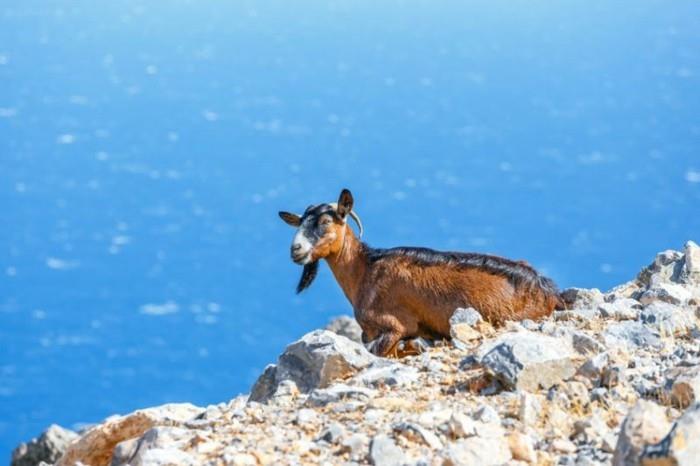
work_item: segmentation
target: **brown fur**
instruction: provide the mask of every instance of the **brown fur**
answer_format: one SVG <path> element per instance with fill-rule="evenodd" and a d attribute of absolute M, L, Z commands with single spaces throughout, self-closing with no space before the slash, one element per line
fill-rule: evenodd
<path fill-rule="evenodd" d="M 396 347 L 400 340 L 417 337 L 431 338 L 442 337 L 449 338 L 449 320 L 457 307 L 473 307 L 481 313 L 484 319 L 498 326 L 508 320 L 536 319 L 549 315 L 556 308 L 561 308 L 562 303 L 556 290 L 541 285 L 540 276 L 524 261 L 515 262 L 492 256 L 471 255 L 478 260 L 491 261 L 507 270 L 511 269 L 529 278 L 521 281 L 486 266 L 461 265 L 459 253 L 448 253 L 448 259 L 432 263 L 419 263 L 416 259 L 398 252 L 372 258 L 372 250 L 358 240 L 353 231 L 344 220 L 346 212 L 325 229 L 325 233 L 316 243 L 311 253 L 311 260 L 326 259 L 337 281 L 353 307 L 356 319 L 362 328 L 364 343 L 373 342 L 371 348 L 374 353 L 383 356 L 396 353 Z"/>

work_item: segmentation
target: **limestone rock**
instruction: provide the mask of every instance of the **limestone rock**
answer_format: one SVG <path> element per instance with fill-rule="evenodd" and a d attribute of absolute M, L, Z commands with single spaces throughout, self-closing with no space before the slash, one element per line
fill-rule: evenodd
<path fill-rule="evenodd" d="M 611 318 L 618 320 L 636 320 L 638 317 L 642 306 L 641 303 L 634 299 L 628 298 L 622 298 L 600 304 L 598 307 L 602 317 Z"/>
<path fill-rule="evenodd" d="M 343 400 L 351 400 L 365 402 L 376 395 L 376 391 L 363 387 L 356 387 L 338 383 L 327 388 L 313 390 L 309 395 L 306 403 L 310 406 L 314 406 L 319 407 Z"/>
<path fill-rule="evenodd" d="M 507 334 L 497 338 L 482 347 L 478 356 L 479 362 L 508 389 L 518 389 L 534 391 L 540 387 L 548 388 L 574 375 L 577 368 L 574 352 L 569 342 L 563 339 L 551 337 L 528 331 Z"/>
<path fill-rule="evenodd" d="M 645 447 L 641 457 L 641 466 L 696 466 L 700 460 L 700 417 L 700 403 L 697 403 L 687 409 L 674 425 L 668 434 L 658 444 Z"/>
<path fill-rule="evenodd" d="M 603 333 L 604 343 L 609 347 L 615 347 L 620 346 L 631 349 L 638 348 L 645 348 L 658 349 L 663 346 L 658 333 L 652 330 L 640 322 L 625 321 L 609 325 Z"/>
<path fill-rule="evenodd" d="M 59 459 L 66 449 L 69 444 L 79 436 L 74 432 L 54 424 L 52 425 L 38 437 L 33 439 L 29 442 L 20 444 L 12 453 L 11 466 L 34 466 L 42 462 L 53 463 Z"/>
<path fill-rule="evenodd" d="M 276 366 L 269 366 L 254 385 L 251 392 L 250 401 L 264 402 L 271 398 L 280 382 L 284 380 L 290 380 L 294 382 L 301 392 L 306 393 L 315 388 L 323 388 L 329 386 L 333 381 L 345 378 L 365 367 L 377 359 L 361 345 L 352 341 L 347 338 L 326 330 L 318 330 L 305 335 L 299 340 L 288 346 L 280 357 Z"/>
<path fill-rule="evenodd" d="M 664 409 L 655 403 L 641 399 L 630 411 L 622 424 L 613 458 L 613 466 L 636 466 L 640 464 L 639 459 L 644 447 L 649 444 L 657 443 L 668 433 L 670 425 L 666 418 Z"/>
<path fill-rule="evenodd" d="M 511 452 L 509 444 L 505 436 L 484 438 L 486 437 L 475 436 L 453 442 L 448 445 L 443 449 L 442 454 L 444 459 L 443 466 L 467 466 L 478 465 L 489 466 L 501 465 L 507 462 L 511 459 Z"/>
<path fill-rule="evenodd" d="M 513 459 L 526 462 L 531 464 L 537 462 L 537 456 L 534 448 L 532 439 L 527 435 L 517 432 L 513 432 L 508 437 L 508 443 Z"/>
<path fill-rule="evenodd" d="M 325 328 L 327 330 L 347 338 L 355 342 L 362 344 L 362 330 L 356 320 L 350 316 L 342 315 L 331 320 Z"/>
<path fill-rule="evenodd" d="M 141 410 L 125 416 L 117 416 L 108 419 L 104 422 L 89 429 L 69 446 L 56 464 L 58 466 L 73 466 L 77 461 L 92 466 L 106 466 L 110 464 L 115 446 L 122 441 L 141 436 L 146 431 L 156 426 L 177 426 L 196 417 L 205 410 L 188 403 L 181 404 L 168 404 L 158 407 Z"/>
<path fill-rule="evenodd" d="M 640 321 L 661 335 L 666 336 L 679 336 L 688 334 L 688 332 L 697 327 L 697 321 L 691 310 L 676 306 L 663 302 L 653 302 L 644 308 L 640 316 Z"/>
<path fill-rule="evenodd" d="M 395 432 L 413 441 L 422 443 L 434 450 L 442 448 L 443 444 L 435 434 L 427 429 L 415 423 L 407 422 L 401 422 L 394 424 L 393 429 Z"/>
<path fill-rule="evenodd" d="M 697 402 L 700 402 L 700 365 L 683 370 L 679 376 L 677 376 L 673 382 L 671 390 L 671 397 L 675 405 L 685 408 Z"/>
<path fill-rule="evenodd" d="M 459 348 L 466 348 L 465 344 L 468 344 L 472 341 L 477 340 L 483 337 L 482 333 L 479 330 L 479 325 L 484 323 L 482 316 L 479 312 L 472 308 L 457 308 L 450 319 L 450 335 L 455 345 Z"/>
<path fill-rule="evenodd" d="M 685 261 L 684 263 L 683 278 L 686 283 L 700 285 L 700 247 L 694 241 L 689 241 L 685 243 L 684 252 L 684 257 Z"/>
<path fill-rule="evenodd" d="M 416 368 L 397 362 L 390 361 L 385 359 L 378 359 L 354 376 L 352 380 L 367 387 L 390 386 L 394 386 L 398 387 L 408 385 L 414 382 L 418 379 L 418 371 Z"/>
<path fill-rule="evenodd" d="M 584 309 L 595 308 L 600 304 L 604 302 L 604 296 L 599 289 L 595 288 L 591 289 L 579 288 L 568 288 L 561 292 L 561 296 L 565 303 L 569 309 L 577 309 L 582 308 Z"/>
<path fill-rule="evenodd" d="M 405 456 L 403 452 L 389 436 L 382 434 L 378 434 L 371 440 L 369 456 L 370 463 L 376 466 L 401 466 L 404 462 Z"/>

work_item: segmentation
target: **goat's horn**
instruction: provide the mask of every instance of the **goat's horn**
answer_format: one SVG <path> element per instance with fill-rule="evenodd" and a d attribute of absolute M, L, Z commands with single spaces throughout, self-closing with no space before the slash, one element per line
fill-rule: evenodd
<path fill-rule="evenodd" d="M 359 236 L 362 237 L 363 233 L 363 226 L 361 221 L 359 217 L 356 212 L 355 213 L 352 209 L 349 213 L 350 217 L 354 220 L 357 225 L 359 229 Z M 338 207 L 338 204 L 334 202 L 335 203 L 329 203 L 329 204 L 333 209 L 337 211 Z"/>

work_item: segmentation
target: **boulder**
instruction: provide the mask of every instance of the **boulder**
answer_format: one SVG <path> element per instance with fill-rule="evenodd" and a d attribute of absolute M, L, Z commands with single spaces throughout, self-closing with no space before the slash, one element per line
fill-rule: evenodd
<path fill-rule="evenodd" d="M 640 464 L 639 459 L 644 447 L 649 444 L 654 444 L 658 442 L 668 433 L 670 424 L 667 420 L 664 408 L 650 401 L 639 400 L 635 406 L 631 409 L 622 424 L 613 456 L 613 466 L 636 466 Z"/>
<path fill-rule="evenodd" d="M 358 387 L 350 386 L 345 384 L 339 383 L 326 388 L 314 389 L 309 395 L 306 403 L 310 406 L 321 407 L 336 402 L 345 400 L 352 401 L 366 402 L 376 395 L 376 391 L 363 387 Z"/>
<path fill-rule="evenodd" d="M 509 442 L 503 431 L 500 427 L 492 426 L 494 428 L 484 429 L 479 429 L 479 436 L 472 436 L 449 443 L 441 452 L 441 455 L 444 459 L 442 466 L 501 465 L 511 460 L 512 456 Z"/>
<path fill-rule="evenodd" d="M 685 283 L 700 285 L 700 247 L 694 241 L 687 241 L 684 247 L 684 268 L 682 274 L 682 278 Z"/>
<path fill-rule="evenodd" d="M 561 297 L 565 303 L 568 309 L 577 309 L 581 308 L 586 309 L 596 308 L 600 304 L 604 302 L 604 296 L 600 290 L 596 288 L 591 289 L 579 288 L 568 288 L 561 292 Z"/>
<path fill-rule="evenodd" d="M 629 349 L 643 348 L 658 349 L 664 346 L 657 331 L 653 331 L 641 322 L 633 321 L 622 321 L 624 322 L 614 323 L 608 326 L 603 333 L 603 339 L 605 344 L 610 348 L 620 346 Z"/>
<path fill-rule="evenodd" d="M 141 437 L 134 441 L 134 439 L 121 442 L 115 449 L 111 466 L 164 466 L 173 464 L 182 465 L 197 465 L 196 459 L 185 451 L 196 435 L 193 431 L 177 427 L 165 427 L 159 426 L 148 430 Z"/>
<path fill-rule="evenodd" d="M 353 381 L 368 387 L 390 386 L 395 387 L 400 387 L 408 385 L 414 382 L 418 379 L 418 370 L 414 367 L 384 359 L 378 359 L 353 377 Z"/>
<path fill-rule="evenodd" d="M 675 405 L 680 407 L 685 408 L 700 401 L 700 365 L 687 368 L 682 368 L 681 372 L 676 376 L 671 388 L 671 398 Z"/>
<path fill-rule="evenodd" d="M 79 436 L 74 432 L 54 424 L 39 436 L 26 443 L 20 444 L 12 453 L 11 466 L 35 466 L 41 462 L 52 463 L 56 462 L 65 451 L 68 445 Z"/>
<path fill-rule="evenodd" d="M 168 404 L 158 407 L 140 410 L 125 416 L 116 416 L 108 419 L 84 432 L 77 440 L 70 444 L 56 464 L 58 466 L 73 466 L 77 461 L 92 466 L 106 466 L 110 464 L 115 446 L 123 441 L 141 436 L 150 429 L 157 426 L 178 426 L 197 417 L 206 410 L 187 403 L 180 404 Z"/>
<path fill-rule="evenodd" d="M 269 365 L 251 389 L 250 401 L 266 402 L 273 397 L 281 382 L 287 380 L 294 382 L 302 393 L 307 393 L 316 388 L 326 388 L 334 381 L 349 377 L 359 370 L 365 368 L 378 359 L 366 350 L 364 346 L 335 333 L 324 330 L 316 330 L 305 335 L 299 340 L 289 345 L 278 359 L 277 365 Z"/>
<path fill-rule="evenodd" d="M 472 308 L 457 308 L 449 320 L 450 326 L 450 335 L 455 346 L 461 349 L 465 349 L 470 342 L 477 340 L 483 337 L 479 327 L 484 324 L 483 318 L 479 312 Z"/>
<path fill-rule="evenodd" d="M 623 298 L 619 299 L 616 299 L 610 302 L 601 303 L 598 308 L 602 317 L 611 318 L 618 320 L 636 320 L 638 317 L 642 306 L 641 303 L 634 299 L 628 298 Z"/>
<path fill-rule="evenodd" d="M 685 335 L 689 332 L 697 327 L 697 322 L 693 312 L 689 309 L 680 307 L 664 302 L 653 302 L 646 306 L 640 315 L 640 321 L 663 336 L 678 336 Z"/>
<path fill-rule="evenodd" d="M 405 456 L 403 452 L 389 436 L 382 434 L 374 436 L 370 444 L 369 459 L 371 464 L 377 466 L 401 466 L 405 461 Z"/>
<path fill-rule="evenodd" d="M 325 328 L 327 330 L 347 338 L 353 341 L 362 344 L 362 330 L 356 320 L 350 316 L 342 315 L 331 320 Z"/>
<path fill-rule="evenodd" d="M 645 446 L 641 456 L 641 466 L 697 466 L 700 461 L 700 427 L 700 403 L 696 403 L 687 409 L 676 422 L 665 437 L 658 444 Z"/>
<path fill-rule="evenodd" d="M 528 331 L 523 331 L 506 334 L 485 343 L 480 350 L 477 356 L 478 361 L 498 380 L 509 390 L 516 389 L 520 390 L 535 391 L 540 387 L 546 389 L 574 375 L 577 368 L 577 360 L 570 342 L 566 339 L 547 336 Z"/>

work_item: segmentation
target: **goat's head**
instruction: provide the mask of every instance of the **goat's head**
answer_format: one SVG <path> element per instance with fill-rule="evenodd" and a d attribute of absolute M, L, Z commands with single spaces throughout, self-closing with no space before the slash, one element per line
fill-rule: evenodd
<path fill-rule="evenodd" d="M 305 266 L 301 281 L 297 289 L 298 292 L 309 286 L 317 271 L 317 261 L 340 252 L 346 235 L 347 217 L 351 217 L 357 223 L 361 237 L 363 230 L 360 219 L 353 210 L 353 197 L 349 190 L 343 188 L 337 203 L 326 203 L 309 206 L 302 216 L 287 212 L 279 212 L 279 216 L 289 225 L 297 228 L 291 247 L 291 258 L 296 263 Z"/>

